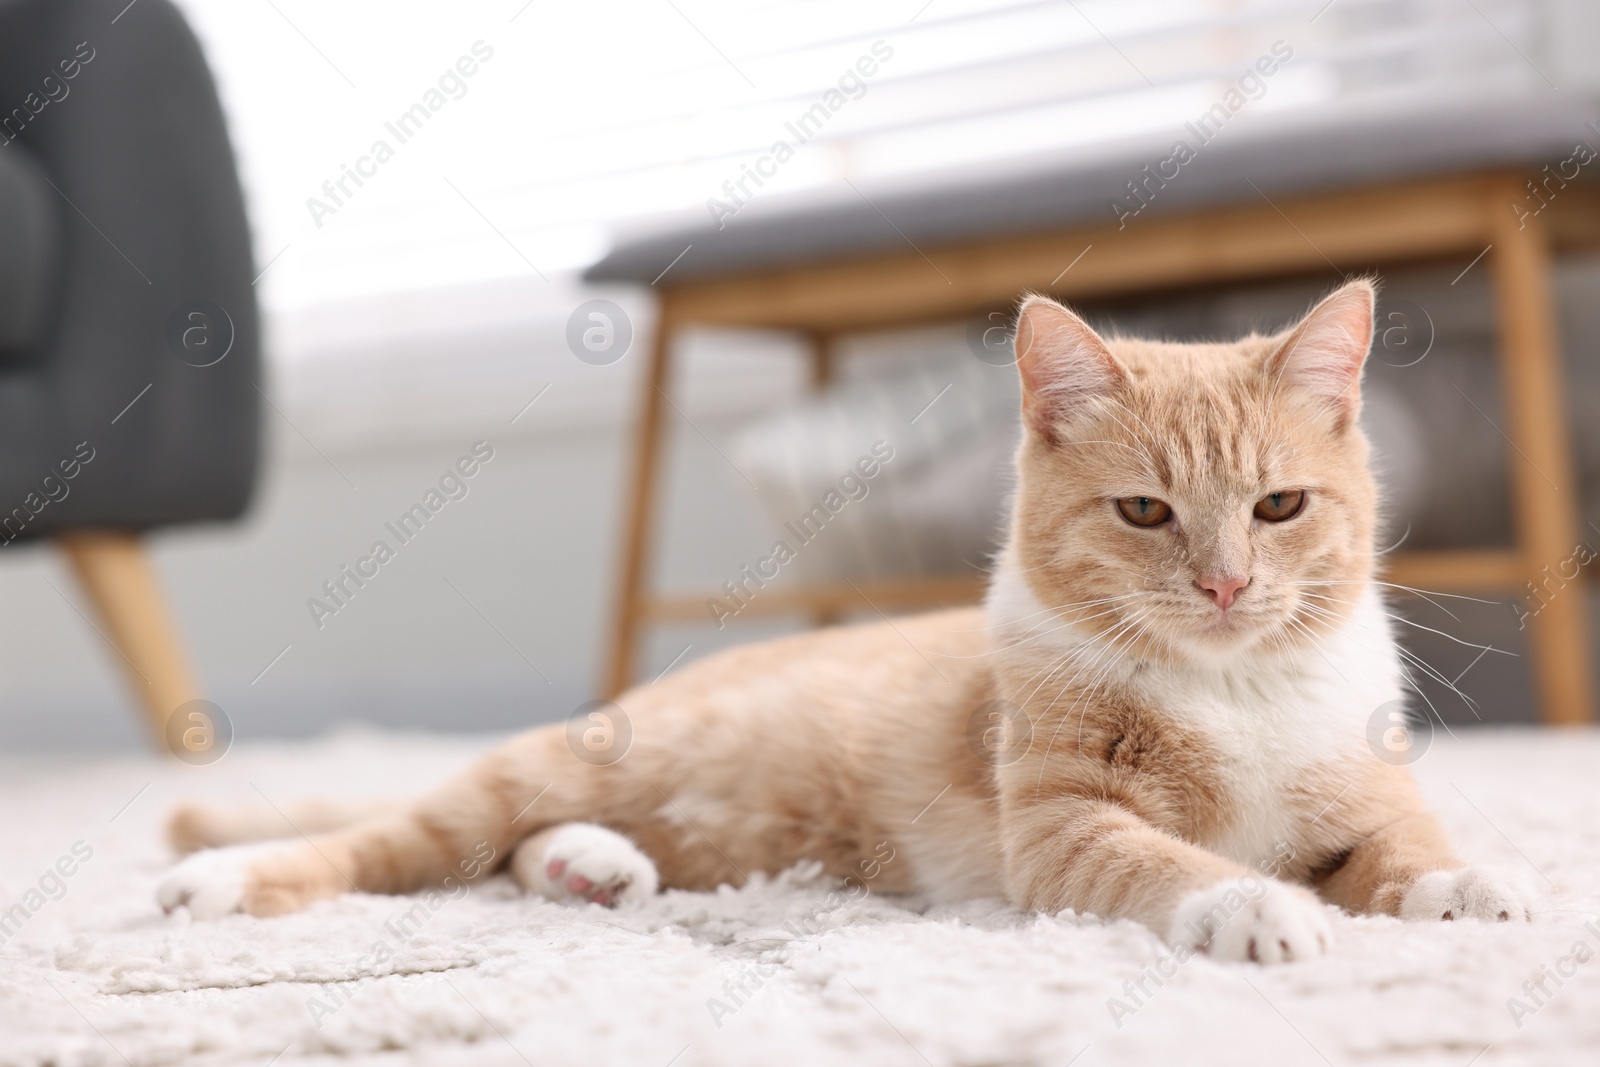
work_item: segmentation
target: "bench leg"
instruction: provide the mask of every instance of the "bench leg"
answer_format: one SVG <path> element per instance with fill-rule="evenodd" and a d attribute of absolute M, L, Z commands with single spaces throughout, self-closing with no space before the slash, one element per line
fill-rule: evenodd
<path fill-rule="evenodd" d="M 834 337 L 821 334 L 810 334 L 806 339 L 809 351 L 810 369 L 810 383 L 813 393 L 820 394 L 825 392 L 834 380 L 837 369 L 837 342 Z M 829 627 L 838 624 L 844 616 L 835 606 L 815 609 L 811 616 L 813 625 L 819 628 Z"/>
<path fill-rule="evenodd" d="M 1497 192 L 1490 205 L 1493 248 L 1491 253 L 1507 431 L 1516 448 L 1508 464 L 1516 536 L 1527 576 L 1537 585 L 1544 585 L 1544 575 L 1572 569 L 1570 561 L 1582 540 L 1578 515 L 1581 486 L 1573 468 L 1567 426 L 1564 382 L 1558 346 L 1548 238 L 1537 216 L 1519 223 L 1508 207 L 1521 194 L 1514 182 Z M 1569 726 L 1593 720 L 1587 599 L 1581 573 L 1552 594 L 1541 593 L 1544 606 L 1528 620 L 1532 669 L 1543 722 Z"/>
<path fill-rule="evenodd" d="M 615 591 L 611 635 L 600 691 L 608 697 L 616 697 L 632 684 L 647 591 L 649 556 L 653 546 L 655 503 L 665 443 L 663 409 L 670 368 L 671 324 L 663 303 L 649 352 L 643 353 L 648 361 L 634 429 L 633 452 L 624 510 L 625 522 Z"/>
<path fill-rule="evenodd" d="M 142 707 L 157 744 L 165 750 L 167 720 L 178 707 L 201 696 L 201 690 L 149 556 L 139 534 L 104 531 L 83 531 L 62 535 L 59 539 L 76 575 L 92 601 L 104 630 L 102 634 L 113 646 Z"/>

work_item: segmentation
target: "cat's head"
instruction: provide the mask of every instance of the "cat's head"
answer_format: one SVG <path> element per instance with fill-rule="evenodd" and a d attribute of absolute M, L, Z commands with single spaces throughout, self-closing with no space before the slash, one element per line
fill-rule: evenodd
<path fill-rule="evenodd" d="M 1372 335 L 1375 288 L 1361 279 L 1342 286 L 1285 332 L 1222 344 L 1184 344 L 1100 336 L 1072 311 L 1045 297 L 1029 296 L 1020 309 L 1016 338 L 1024 423 L 1012 540 L 1013 556 L 1040 602 L 1087 631 L 1109 635 L 1159 657 L 1201 662 L 1225 659 L 1246 651 L 1294 648 L 1346 618 L 1373 565 L 1377 500 L 1367 441 L 1359 424 L 1360 378 Z"/>

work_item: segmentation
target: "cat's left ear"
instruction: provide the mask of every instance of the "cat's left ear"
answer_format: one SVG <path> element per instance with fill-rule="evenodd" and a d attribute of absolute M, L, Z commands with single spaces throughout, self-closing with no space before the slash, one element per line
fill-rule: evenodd
<path fill-rule="evenodd" d="M 1023 421 L 1045 441 L 1054 442 L 1063 425 L 1098 397 L 1108 396 L 1127 383 L 1127 373 L 1098 334 L 1076 314 L 1048 297 L 1032 293 L 1024 299 L 1019 311 L 1014 342 L 1023 395 Z"/>
<path fill-rule="evenodd" d="M 1268 369 L 1274 380 L 1306 390 L 1326 402 L 1338 414 L 1340 428 L 1355 420 L 1360 408 L 1360 378 L 1371 344 L 1375 313 L 1376 289 L 1371 280 L 1359 279 L 1346 284 L 1322 300 L 1282 340 L 1269 361 Z"/>

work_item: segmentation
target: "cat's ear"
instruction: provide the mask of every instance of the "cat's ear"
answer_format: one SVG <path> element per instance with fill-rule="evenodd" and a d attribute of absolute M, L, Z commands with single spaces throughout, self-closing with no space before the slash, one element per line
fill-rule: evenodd
<path fill-rule="evenodd" d="M 1346 284 L 1319 302 L 1280 342 L 1269 362 L 1268 369 L 1275 381 L 1311 392 L 1337 412 L 1341 427 L 1352 421 L 1360 410 L 1360 378 L 1370 348 L 1374 326 L 1376 290 L 1371 280 L 1359 279 Z"/>
<path fill-rule="evenodd" d="M 1070 310 L 1045 296 L 1029 295 L 1020 308 L 1014 342 L 1022 388 L 1024 418 L 1028 426 L 1046 440 L 1055 441 L 1061 425 L 1090 400 L 1110 394 L 1126 383 L 1127 373 L 1095 331 Z"/>

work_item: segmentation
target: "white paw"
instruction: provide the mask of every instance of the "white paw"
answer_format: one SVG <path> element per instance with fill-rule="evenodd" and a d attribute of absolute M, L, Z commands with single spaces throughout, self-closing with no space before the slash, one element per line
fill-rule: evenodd
<path fill-rule="evenodd" d="M 585 823 L 570 823 L 559 828 L 548 838 L 527 840 L 515 850 L 512 861 L 513 874 L 523 886 L 560 903 L 584 901 L 610 906 L 647 900 L 658 890 L 658 876 L 654 863 L 627 838 L 601 826 Z"/>
<path fill-rule="evenodd" d="M 1434 871 L 1419 878 L 1403 896 L 1400 911 L 1401 918 L 1412 921 L 1451 921 L 1461 919 L 1475 919 L 1494 922 L 1531 920 L 1538 894 L 1519 876 L 1472 867 L 1454 871 Z"/>
<path fill-rule="evenodd" d="M 185 906 L 195 919 L 209 919 L 240 911 L 253 861 L 269 846 L 254 844 L 213 849 L 194 853 L 177 864 L 157 888 L 157 901 L 168 914 L 179 906 Z"/>
<path fill-rule="evenodd" d="M 1248 876 L 1224 881 L 1185 896 L 1175 910 L 1168 941 L 1206 952 L 1218 960 L 1275 963 L 1312 959 L 1326 953 L 1333 940 L 1325 906 L 1310 893 L 1264 877 Z"/>

